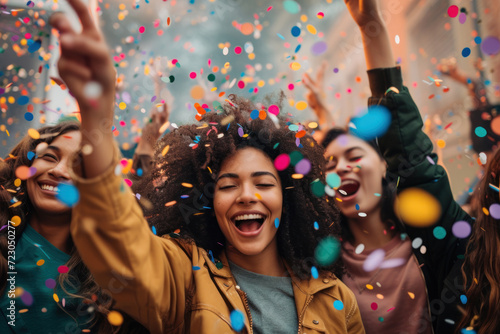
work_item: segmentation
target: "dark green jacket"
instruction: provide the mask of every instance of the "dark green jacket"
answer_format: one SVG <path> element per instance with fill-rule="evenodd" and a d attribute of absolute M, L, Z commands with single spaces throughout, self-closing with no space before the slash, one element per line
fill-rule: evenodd
<path fill-rule="evenodd" d="M 382 105 L 388 108 L 392 117 L 390 127 L 384 136 L 377 139 L 380 150 L 388 165 L 387 176 L 389 181 L 397 182 L 399 177 L 398 193 L 405 189 L 414 187 L 422 189 L 433 195 L 440 203 L 442 210 L 440 218 L 435 225 L 425 228 L 417 228 L 406 225 L 405 230 L 412 240 L 421 237 L 426 248 L 425 254 L 421 253 L 421 248 L 413 249 L 419 262 L 426 281 L 431 317 L 435 333 L 453 333 L 454 328 L 453 322 L 457 324 L 461 317 L 457 307 L 461 305 L 460 296 L 463 292 L 463 281 L 460 269 L 468 240 L 456 238 L 452 232 L 452 227 L 455 222 L 463 220 L 472 224 L 473 220 L 454 200 L 447 173 L 437 162 L 437 155 L 432 152 L 433 144 L 422 130 L 423 124 L 420 113 L 407 88 L 403 86 L 400 68 L 377 69 L 368 71 L 372 96 L 369 100 L 369 105 Z M 446 238 L 439 240 L 433 236 L 433 231 L 436 226 L 442 226 L 446 231 Z M 396 87 L 399 93 L 393 91 L 385 92 L 391 87 Z"/>

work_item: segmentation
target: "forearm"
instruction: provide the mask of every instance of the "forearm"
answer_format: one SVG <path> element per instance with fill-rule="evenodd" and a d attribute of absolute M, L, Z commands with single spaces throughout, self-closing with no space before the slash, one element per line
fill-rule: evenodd
<path fill-rule="evenodd" d="M 111 130 L 112 124 L 112 120 L 108 121 L 104 119 L 97 123 L 93 122 L 85 118 L 82 118 L 81 130 L 82 136 L 82 141 L 81 146 L 83 151 L 82 158 L 82 176 L 86 178 L 93 178 L 104 173 L 104 171 L 110 167 L 113 161 L 114 143 L 113 135 Z"/>
<path fill-rule="evenodd" d="M 379 68 L 386 68 L 395 66 L 392 49 L 388 32 L 384 22 L 381 18 L 374 18 L 363 26 L 359 26 L 361 32 L 367 68 L 369 70 Z"/>

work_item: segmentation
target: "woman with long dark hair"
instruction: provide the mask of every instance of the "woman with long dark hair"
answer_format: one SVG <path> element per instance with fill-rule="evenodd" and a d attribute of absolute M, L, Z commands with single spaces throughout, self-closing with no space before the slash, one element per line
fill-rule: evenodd
<path fill-rule="evenodd" d="M 460 295 L 463 290 L 460 270 L 467 240 L 464 235 L 455 235 L 452 228 L 456 222 L 471 223 L 471 219 L 454 200 L 446 172 L 437 162 L 432 143 L 422 130 L 423 124 L 419 111 L 403 82 L 400 68 L 395 66 L 388 34 L 376 0 L 348 0 L 347 5 L 352 16 L 361 30 L 372 96 L 369 101 L 368 115 L 382 115 L 365 124 L 362 116 L 353 118 L 349 130 L 335 129 L 328 131 L 322 143 L 325 149 L 327 179 L 336 179 L 334 204 L 341 210 L 342 256 L 346 271 L 342 279 L 353 291 L 357 299 L 367 333 L 453 333 L 461 316 L 457 306 L 461 305 Z M 395 203 L 396 193 L 401 193 L 400 202 Z M 374 135 L 367 135 L 372 130 Z"/>
<path fill-rule="evenodd" d="M 500 232 L 498 208 L 500 208 L 499 192 L 500 174 L 500 150 L 497 150 L 490 158 L 486 168 L 485 174 L 479 185 L 477 197 L 480 209 L 478 213 L 467 248 L 463 272 L 467 289 L 466 293 L 467 301 L 464 306 L 465 312 L 459 327 L 474 330 L 479 334 L 500 333 L 500 327 L 500 280 L 499 276 L 500 268 Z"/>

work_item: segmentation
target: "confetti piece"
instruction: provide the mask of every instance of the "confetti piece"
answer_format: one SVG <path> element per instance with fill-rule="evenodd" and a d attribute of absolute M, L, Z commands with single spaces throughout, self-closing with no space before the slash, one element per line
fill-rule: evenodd
<path fill-rule="evenodd" d="M 415 294 L 411 292 L 408 292 L 409 297 L 412 299 L 416 298 L 415 297 Z"/>
<path fill-rule="evenodd" d="M 332 188 L 337 188 L 339 187 L 341 183 L 341 179 L 339 175 L 336 173 L 332 172 L 332 173 L 327 174 L 326 179 L 327 184 Z"/>
<path fill-rule="evenodd" d="M 334 301 L 333 305 L 336 310 L 341 311 L 344 307 L 344 305 L 342 301 L 338 300 L 337 300 L 335 301 Z"/>
<path fill-rule="evenodd" d="M 315 35 L 317 34 L 317 30 L 316 29 L 313 25 L 309 24 L 306 27 L 307 31 L 312 34 Z"/>
<path fill-rule="evenodd" d="M 53 296 L 53 298 L 57 304 L 59 302 L 59 298 L 57 294 L 54 293 Z"/>
<path fill-rule="evenodd" d="M 372 310 L 374 310 L 374 311 L 378 309 L 378 304 L 374 302 L 372 304 L 371 302 L 371 306 L 370 304 Z"/>
<path fill-rule="evenodd" d="M 489 208 L 489 212 L 490 216 L 494 218 L 495 219 L 500 219 L 500 204 L 496 203 L 493 203 Z"/>
<path fill-rule="evenodd" d="M 11 221 L 11 225 L 15 227 L 16 227 L 17 225 L 18 227 L 21 222 L 21 218 L 18 216 L 13 216 L 10 221 Z"/>
<path fill-rule="evenodd" d="M 452 6 L 449 6 L 448 11 L 447 10 L 449 16 L 452 18 L 454 18 L 458 15 L 459 11 L 459 10 L 458 6 L 454 5 L 450 5 Z"/>
<path fill-rule="evenodd" d="M 441 226 L 436 226 L 433 230 L 433 234 L 436 239 L 441 240 L 445 238 L 447 233 L 445 229 Z"/>
<path fill-rule="evenodd" d="M 319 229 L 319 225 L 317 221 L 315 221 L 313 225 L 314 229 L 317 230 Z"/>
<path fill-rule="evenodd" d="M 295 1 L 291 0 L 287 0 L 283 1 L 283 6 L 285 10 L 286 11 L 291 14 L 296 14 L 300 12 L 301 8 L 299 4 Z"/>
<path fill-rule="evenodd" d="M 301 32 L 301 30 L 298 26 L 294 26 L 293 28 L 292 26 L 291 33 L 293 37 L 297 37 L 300 36 Z"/>
<path fill-rule="evenodd" d="M 274 115 L 278 116 L 278 115 L 280 111 L 279 107 L 276 105 L 270 105 L 268 109 L 268 112 Z"/>
<path fill-rule="evenodd" d="M 490 56 L 498 54 L 500 51 L 500 41 L 497 37 L 493 36 L 488 36 L 483 40 L 481 44 L 481 48 L 482 52 Z"/>
<path fill-rule="evenodd" d="M 397 213 L 406 224 L 416 227 L 425 227 L 434 224 L 441 215 L 441 208 L 439 202 L 431 195 L 423 190 L 416 188 L 412 188 L 402 191 L 398 197 L 395 208 Z"/>
<path fill-rule="evenodd" d="M 40 134 L 39 133 L 36 129 L 31 128 L 29 129 L 28 130 L 28 134 L 32 139 L 36 139 L 35 140 L 40 138 Z"/>
<path fill-rule="evenodd" d="M 481 138 L 486 136 L 487 135 L 487 131 L 483 127 L 479 126 L 475 128 L 475 133 L 478 137 L 482 137 Z"/>
<path fill-rule="evenodd" d="M 56 196 L 55 196 L 60 202 L 69 207 L 74 207 L 72 206 L 76 205 L 79 200 L 79 191 L 74 185 L 66 183 L 59 183 L 57 187 L 58 189 Z"/>
<path fill-rule="evenodd" d="M 301 111 L 307 108 L 308 105 L 307 104 L 305 101 L 300 101 L 298 102 L 297 102 L 295 106 L 297 110 Z"/>
<path fill-rule="evenodd" d="M 89 99 L 95 99 L 101 96 L 102 94 L 102 87 L 100 83 L 93 81 L 89 81 L 84 87 L 83 94 Z"/>
<path fill-rule="evenodd" d="M 316 279 L 320 276 L 319 275 L 317 268 L 314 266 L 312 266 L 311 269 L 311 274 L 314 279 Z"/>
<path fill-rule="evenodd" d="M 242 311 L 238 310 L 232 310 L 230 314 L 231 327 L 237 332 L 241 331 L 244 327 L 244 315 Z"/>
<path fill-rule="evenodd" d="M 299 174 L 306 175 L 310 172 L 311 168 L 311 162 L 307 159 L 301 159 L 295 166 L 295 172 Z"/>
<path fill-rule="evenodd" d="M 291 160 L 289 155 L 284 153 L 279 155 L 278 155 L 274 161 L 274 165 L 275 167 L 278 171 L 282 171 L 286 169 L 290 164 Z"/>
<path fill-rule="evenodd" d="M 107 318 L 109 323 L 114 326 L 120 326 L 123 322 L 124 319 L 122 314 L 120 312 L 113 310 L 108 313 Z"/>
<path fill-rule="evenodd" d="M 15 173 L 16 177 L 22 180 L 25 180 L 31 177 L 36 173 L 36 168 L 34 167 L 20 166 L 16 169 Z"/>
<path fill-rule="evenodd" d="M 323 41 L 319 41 L 315 43 L 314 43 L 311 48 L 311 53 L 316 56 L 318 56 L 326 52 L 327 50 L 327 44 Z"/>
<path fill-rule="evenodd" d="M 25 289 L 20 297 L 21 301 L 27 306 L 31 306 L 33 303 L 33 297 L 31 293 L 28 291 L 26 290 Z"/>
<path fill-rule="evenodd" d="M 380 266 L 384 259 L 385 255 L 385 251 L 382 249 L 376 249 L 368 255 L 366 259 L 363 264 L 363 268 L 366 272 L 370 272 L 376 269 Z"/>
<path fill-rule="evenodd" d="M 466 238 L 470 235 L 471 231 L 471 227 L 469 223 L 465 221 L 458 221 L 453 224 L 452 228 L 452 232 L 455 237 L 460 238 Z"/>
<path fill-rule="evenodd" d="M 66 273 L 70 270 L 69 269 L 67 266 L 63 265 L 62 265 L 58 267 L 58 272 L 61 274 Z"/>
<path fill-rule="evenodd" d="M 162 150 L 161 154 L 163 155 L 161 156 L 165 156 L 168 152 L 170 148 L 169 144 L 168 146 L 167 144 Z"/>
<path fill-rule="evenodd" d="M 275 218 L 274 222 L 275 228 L 278 228 L 280 223 L 280 222 L 279 218 Z"/>
<path fill-rule="evenodd" d="M 463 305 L 464 303 L 464 306 L 467 302 L 467 296 L 463 295 L 462 296 L 461 294 L 460 299 Z"/>
<path fill-rule="evenodd" d="M 36 266 L 42 266 L 45 262 L 45 260 L 41 259 L 39 260 L 38 260 L 36 264 L 38 265 Z"/>
<path fill-rule="evenodd" d="M 462 51 L 461 53 L 464 58 L 468 57 L 471 53 L 471 49 L 469 47 L 465 47 Z"/>
<path fill-rule="evenodd" d="M 357 254 L 361 254 L 364 250 L 365 249 L 365 245 L 363 244 L 359 244 L 355 249 L 355 253 Z"/>
<path fill-rule="evenodd" d="M 350 126 L 350 130 L 357 136 L 365 140 L 371 140 L 381 136 L 387 131 L 391 122 L 391 115 L 387 108 L 380 106 L 370 106 L 367 110 L 363 115 L 355 117 L 351 120 Z"/>
<path fill-rule="evenodd" d="M 341 249 L 340 243 L 337 239 L 332 236 L 327 236 L 319 242 L 315 250 L 315 258 L 320 266 L 328 266 L 336 261 L 340 254 L 340 247 Z"/>

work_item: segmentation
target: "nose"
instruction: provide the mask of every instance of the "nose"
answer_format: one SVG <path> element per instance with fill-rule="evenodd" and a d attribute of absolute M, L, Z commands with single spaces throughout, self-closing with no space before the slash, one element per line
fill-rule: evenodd
<path fill-rule="evenodd" d="M 60 160 L 53 168 L 48 171 L 49 174 L 58 179 L 70 180 L 70 176 L 68 171 L 67 162 L 66 160 Z"/>
<path fill-rule="evenodd" d="M 242 184 L 241 188 L 240 186 L 240 191 L 237 198 L 237 202 L 240 204 L 248 204 L 255 203 L 257 199 L 253 190 L 255 189 L 250 185 L 248 184 Z"/>
<path fill-rule="evenodd" d="M 341 158 L 338 162 L 336 167 L 334 171 L 335 172 L 340 176 L 344 175 L 352 171 L 352 167 L 350 165 L 349 161 L 346 160 L 346 159 Z"/>

